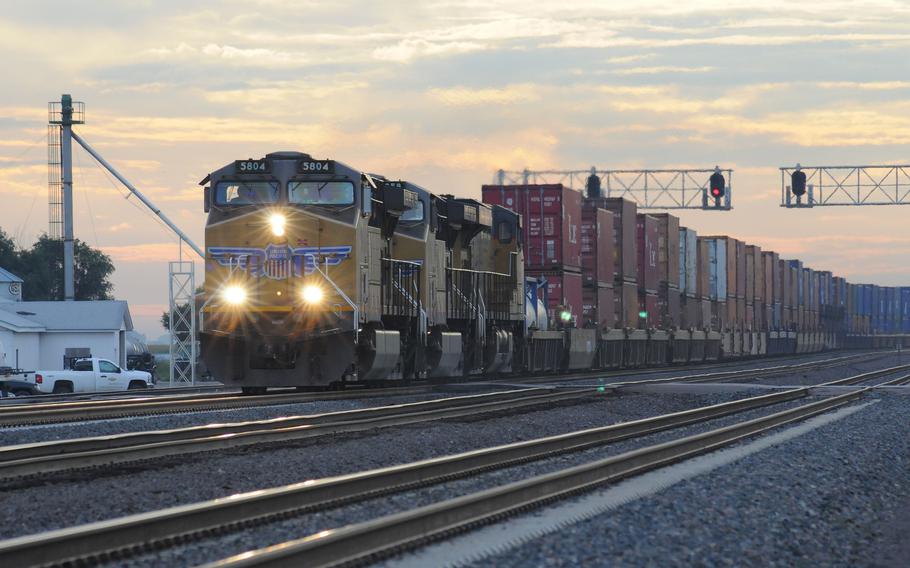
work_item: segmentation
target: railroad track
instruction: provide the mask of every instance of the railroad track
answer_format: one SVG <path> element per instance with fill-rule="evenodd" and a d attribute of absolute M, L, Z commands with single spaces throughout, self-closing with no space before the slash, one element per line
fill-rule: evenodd
<path fill-rule="evenodd" d="M 69 472 L 190 454 L 223 450 L 253 445 L 298 443 L 310 439 L 342 433 L 349 433 L 447 419 L 472 417 L 593 398 L 603 397 L 603 392 L 592 388 L 564 390 L 532 388 L 487 394 L 453 397 L 437 400 L 301 416 L 227 424 L 216 424 L 178 429 L 132 433 L 0 447 L 0 479 L 11 479 L 62 472 Z"/>
<path fill-rule="evenodd" d="M 308 513 L 546 458 L 773 405 L 803 399 L 811 390 L 806 387 L 660 416 L 380 469 L 291 485 L 34 535 L 0 542 L 0 565 L 11 567 L 41 564 L 77 565 L 115 559 L 200 540 Z M 308 537 L 226 559 L 218 566 L 326 566 L 376 559 L 392 551 L 405 549 L 539 506 L 611 482 L 694 456 L 794 421 L 801 420 L 857 400 L 867 388 L 695 435 L 659 444 L 427 506 L 338 529 L 330 529 Z"/>
<path fill-rule="evenodd" d="M 230 393 L 168 398 L 163 400 L 153 397 L 21 405 L 0 406 L 0 427 L 6 427 L 169 414 L 258 407 L 332 400 L 345 400 L 369 397 L 407 396 L 433 392 L 435 387 L 431 385 L 412 386 L 335 392 L 285 393 L 256 396 L 238 396 Z M 712 382 L 739 378 L 750 380 L 790 373 L 801 370 L 816 370 L 891 356 L 891 351 L 855 354 L 794 364 L 755 369 L 742 369 L 712 373 L 696 374 L 622 382 L 615 385 L 679 382 Z M 518 379 L 524 384 L 536 384 L 560 382 L 590 378 L 603 379 L 629 375 L 630 371 L 586 372 L 556 376 L 552 374 Z M 669 369 L 645 371 L 632 370 L 631 374 L 657 372 L 666 373 Z"/>
<path fill-rule="evenodd" d="M 343 411 L 223 424 L 213 424 L 165 430 L 129 433 L 0 447 L 0 479 L 12 479 L 126 464 L 197 453 L 210 452 L 255 445 L 297 443 L 332 434 L 347 433 L 447 419 L 472 417 L 594 398 L 608 392 L 605 388 L 580 388 L 573 389 L 532 388 Z M 910 369 L 910 364 L 873 371 L 815 386 L 852 385 Z M 705 380 L 701 375 L 692 378 L 697 381 Z"/>
<path fill-rule="evenodd" d="M 365 391 L 357 390 L 334 392 L 288 393 L 253 396 L 220 395 L 200 397 L 182 397 L 175 399 L 160 399 L 153 397 L 112 401 L 103 400 L 66 403 L 37 404 L 26 406 L 12 406 L 0 408 L 0 427 L 31 425 L 168 414 L 244 408 L 334 400 L 342 400 L 373 397 L 405 396 L 432 392 L 432 387 L 426 386 L 398 387 Z"/>
<path fill-rule="evenodd" d="M 846 386 L 855 385 L 910 369 L 910 365 L 900 365 L 892 367 L 868 372 L 850 377 L 824 382 L 813 387 L 839 386 Z M 910 380 L 910 377 L 904 376 L 872 386 L 896 385 L 905 384 L 905 381 Z"/>

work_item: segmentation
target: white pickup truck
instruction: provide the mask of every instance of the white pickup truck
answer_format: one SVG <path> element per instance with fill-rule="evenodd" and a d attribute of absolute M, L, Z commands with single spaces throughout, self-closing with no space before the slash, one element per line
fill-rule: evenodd
<path fill-rule="evenodd" d="M 33 382 L 36 388 L 43 393 L 74 393 L 104 391 L 111 391 L 150 388 L 153 384 L 151 374 L 144 371 L 133 371 L 122 369 L 111 361 L 104 359 L 93 358 L 76 360 L 72 365 L 72 369 L 60 371 L 38 371 L 26 373 L 25 377 L 29 382 Z"/>

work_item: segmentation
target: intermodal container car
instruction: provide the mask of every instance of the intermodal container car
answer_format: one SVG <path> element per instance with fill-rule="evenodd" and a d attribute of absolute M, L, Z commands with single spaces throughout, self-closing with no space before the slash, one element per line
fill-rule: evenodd
<path fill-rule="evenodd" d="M 656 294 L 659 280 L 658 263 L 658 223 L 656 218 L 650 215 L 638 214 L 636 219 L 637 225 L 637 243 L 638 251 L 637 280 L 640 290 Z"/>

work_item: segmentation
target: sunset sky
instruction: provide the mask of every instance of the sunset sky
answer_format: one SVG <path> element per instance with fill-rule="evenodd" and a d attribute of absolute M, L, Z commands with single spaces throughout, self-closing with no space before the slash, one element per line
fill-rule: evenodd
<path fill-rule="evenodd" d="M 575 1 L 297 2 L 270 0 L 218 1 L 66 2 L 4 1 L 0 24 L 3 77 L 0 106 L 0 227 L 26 246 L 47 229 L 46 104 L 66 92 L 86 104 L 86 124 L 77 130 L 201 245 L 204 221 L 199 179 L 230 161 L 291 148 L 421 184 L 434 191 L 477 197 L 496 169 L 729 167 L 735 170 L 734 210 L 726 213 L 693 211 L 681 214 L 682 222 L 703 234 L 726 233 L 857 281 L 910 286 L 910 225 L 903 207 L 827 208 L 796 211 L 779 208 L 780 166 L 909 163 L 910 159 L 910 3 L 896 0 L 806 1 Z M 177 259 L 176 239 L 97 168 L 87 153 L 75 151 L 76 237 L 108 252 L 116 260 L 115 296 L 128 301 L 138 330 L 153 338 L 163 333 L 157 320 L 167 301 L 167 261 Z"/>

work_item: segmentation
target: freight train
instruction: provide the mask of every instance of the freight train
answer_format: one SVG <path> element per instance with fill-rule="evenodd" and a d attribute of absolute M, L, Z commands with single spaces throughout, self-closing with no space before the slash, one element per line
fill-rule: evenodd
<path fill-rule="evenodd" d="M 482 200 L 435 194 L 414 183 L 364 172 L 343 163 L 298 152 L 273 152 L 260 159 L 236 160 L 204 178 L 206 273 L 199 321 L 202 360 L 216 378 L 254 394 L 271 387 L 309 387 L 439 377 L 557 372 L 679 364 L 767 354 L 809 352 L 842 347 L 848 339 L 868 332 L 869 317 L 857 309 L 856 288 L 828 272 L 818 272 L 727 236 L 699 236 L 672 215 L 639 214 L 633 201 L 600 197 L 594 186 L 587 195 L 561 185 L 482 186 Z"/>

